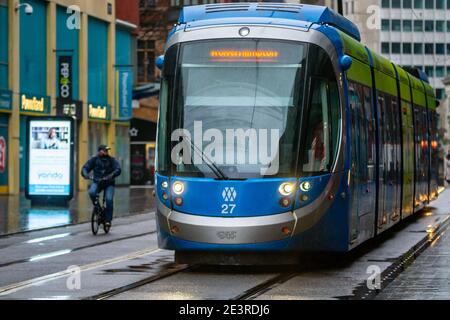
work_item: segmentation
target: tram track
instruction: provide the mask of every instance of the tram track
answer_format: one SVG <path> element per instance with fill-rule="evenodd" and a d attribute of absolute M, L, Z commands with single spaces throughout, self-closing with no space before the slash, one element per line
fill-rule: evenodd
<path fill-rule="evenodd" d="M 0 287 L 0 297 L 8 295 L 20 290 L 33 286 L 40 285 L 68 276 L 74 272 L 70 270 L 65 270 L 47 275 L 41 277 L 35 278 L 12 284 Z M 146 249 L 138 251 L 126 255 L 106 260 L 96 262 L 79 267 L 80 272 L 85 272 L 91 270 L 96 269 L 123 262 L 155 254 L 162 251 L 161 249 Z"/>
<path fill-rule="evenodd" d="M 383 271 L 380 276 L 380 287 L 369 288 L 366 282 L 363 282 L 356 286 L 352 295 L 343 297 L 337 297 L 341 300 L 367 300 L 374 299 L 393 281 L 403 272 L 428 248 L 440 239 L 450 226 L 450 216 L 448 216 L 436 226 L 429 226 L 427 232 L 427 236 L 393 262 L 390 266 Z"/>
<path fill-rule="evenodd" d="M 399 275 L 422 253 L 430 246 L 438 240 L 450 225 L 450 218 L 447 217 L 434 226 L 428 226 L 427 235 L 407 252 L 393 261 L 391 265 L 384 270 L 381 275 L 382 285 L 381 289 L 371 290 L 367 288 L 366 282 L 363 282 L 355 288 L 351 296 L 339 297 L 334 297 L 341 300 L 362 299 L 373 299 Z M 163 261 L 155 264 L 158 269 L 157 273 L 143 279 L 91 296 L 82 298 L 84 300 L 106 300 L 149 284 L 168 278 L 177 274 L 201 270 L 200 266 L 179 264 L 172 262 L 171 254 L 162 254 Z M 282 272 L 278 271 L 275 275 L 264 281 L 240 293 L 229 298 L 229 300 L 253 300 L 301 274 L 303 270 L 299 270 Z M 62 277 L 68 276 L 71 272 L 63 271 L 57 273 L 0 288 L 0 297 L 7 295 L 13 292 L 30 286 L 39 285 L 55 280 Z M 113 264 L 126 261 L 160 252 L 160 248 L 155 250 L 145 250 L 133 253 L 129 255 L 95 263 L 80 268 L 82 272 L 94 269 L 99 269 L 103 268 L 102 272 L 115 272 L 117 271 L 105 270 L 103 267 Z M 146 233 L 81 247 L 78 250 L 88 247 L 124 240 L 154 233 L 154 232 Z M 126 272 L 140 266 L 128 266 L 118 272 Z"/>
<path fill-rule="evenodd" d="M 95 247 L 102 245 L 109 244 L 121 241 L 137 238 L 154 234 L 158 231 L 154 230 L 156 231 L 147 232 L 133 235 L 125 237 L 118 238 L 106 241 L 98 242 L 87 245 L 69 249 L 55 251 L 42 254 L 27 258 L 21 259 L 16 260 L 4 263 L 0 263 L 0 268 L 8 267 L 9 266 L 21 264 L 38 260 L 42 260 L 38 257 L 46 257 L 46 256 L 50 257 L 62 255 L 56 253 L 62 253 L 66 254 L 75 252 Z"/>
<path fill-rule="evenodd" d="M 118 295 L 154 282 L 164 279 L 179 273 L 187 271 L 193 271 L 197 266 L 181 265 L 173 264 L 175 265 L 170 266 L 166 269 L 157 274 L 121 287 L 110 290 L 96 295 L 85 298 L 82 300 L 105 300 L 113 297 Z"/>

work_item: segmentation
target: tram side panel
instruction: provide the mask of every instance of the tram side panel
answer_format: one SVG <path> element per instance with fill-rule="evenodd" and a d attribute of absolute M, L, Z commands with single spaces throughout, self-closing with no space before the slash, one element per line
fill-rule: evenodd
<path fill-rule="evenodd" d="M 378 233 L 385 231 L 399 221 L 401 184 L 400 173 L 400 162 L 401 158 L 400 149 L 400 128 L 399 117 L 395 116 L 398 111 L 398 95 L 396 81 L 395 79 L 377 70 L 374 70 L 376 87 L 379 136 L 379 151 L 378 155 L 379 159 L 378 200 L 378 207 L 376 227 Z"/>
<path fill-rule="evenodd" d="M 403 161 L 402 165 L 403 167 L 402 208 L 402 219 L 407 217 L 413 214 L 414 202 L 414 142 L 413 119 L 412 107 L 410 101 L 401 100 L 402 133 L 403 137 Z"/>
<path fill-rule="evenodd" d="M 437 126 L 439 119 L 438 115 L 436 111 L 436 101 L 433 95 L 433 89 L 427 84 L 423 84 L 426 86 L 427 96 L 427 107 L 428 125 L 428 129 L 429 163 L 429 200 L 431 201 L 438 197 L 438 174 L 439 158 L 438 137 Z"/>

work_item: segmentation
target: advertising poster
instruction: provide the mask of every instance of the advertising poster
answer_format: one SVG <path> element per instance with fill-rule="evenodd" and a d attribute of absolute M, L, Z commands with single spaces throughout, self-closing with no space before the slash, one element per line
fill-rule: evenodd
<path fill-rule="evenodd" d="M 34 119 L 29 121 L 29 142 L 28 173 L 27 194 L 29 197 L 40 196 L 70 197 L 72 192 L 71 184 L 72 186 L 73 150 L 72 123 L 71 119 L 51 120 Z"/>

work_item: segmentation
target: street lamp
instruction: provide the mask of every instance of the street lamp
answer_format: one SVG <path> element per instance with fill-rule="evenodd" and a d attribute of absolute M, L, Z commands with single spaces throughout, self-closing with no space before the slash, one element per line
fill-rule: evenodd
<path fill-rule="evenodd" d="M 33 7 L 28 3 L 24 3 L 20 4 L 18 3 L 15 8 L 16 13 L 21 7 L 25 7 L 25 14 L 30 15 L 34 14 L 33 13 Z"/>

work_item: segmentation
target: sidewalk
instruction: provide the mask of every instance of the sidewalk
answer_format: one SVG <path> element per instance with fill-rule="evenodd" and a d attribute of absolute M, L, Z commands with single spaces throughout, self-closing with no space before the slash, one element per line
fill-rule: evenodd
<path fill-rule="evenodd" d="M 30 203 L 22 193 L 20 196 L 0 196 L 0 235 L 3 235 L 32 230 L 35 230 L 65 225 L 81 223 L 89 221 L 91 216 L 92 205 L 87 192 L 77 192 L 69 204 L 69 208 L 45 207 L 31 207 Z M 140 188 L 116 187 L 115 198 L 114 217 L 121 217 L 146 212 L 154 211 L 154 198 L 152 194 L 153 188 Z"/>

